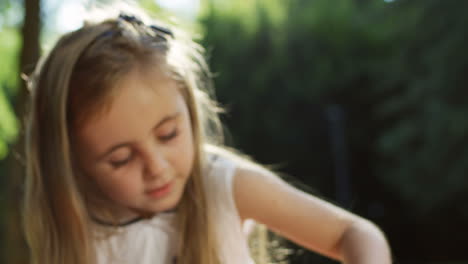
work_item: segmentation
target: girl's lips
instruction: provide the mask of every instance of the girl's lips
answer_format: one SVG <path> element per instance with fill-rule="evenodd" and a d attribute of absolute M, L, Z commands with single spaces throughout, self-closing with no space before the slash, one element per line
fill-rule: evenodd
<path fill-rule="evenodd" d="M 153 189 L 147 192 L 148 195 L 154 198 L 160 198 L 166 195 L 171 191 L 172 187 L 172 182 L 170 182 L 158 188 Z"/>

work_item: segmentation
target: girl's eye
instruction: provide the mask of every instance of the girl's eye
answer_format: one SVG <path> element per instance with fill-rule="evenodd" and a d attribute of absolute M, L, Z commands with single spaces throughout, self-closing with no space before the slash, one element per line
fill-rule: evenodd
<path fill-rule="evenodd" d="M 110 161 L 111 164 L 114 169 L 117 169 L 125 165 L 129 162 L 131 161 L 132 157 L 132 155 L 129 155 L 128 157 L 122 160 Z"/>
<path fill-rule="evenodd" d="M 176 129 L 173 130 L 173 131 L 167 134 L 159 136 L 159 139 L 164 142 L 170 141 L 171 140 L 175 138 L 178 134 L 178 130 Z"/>

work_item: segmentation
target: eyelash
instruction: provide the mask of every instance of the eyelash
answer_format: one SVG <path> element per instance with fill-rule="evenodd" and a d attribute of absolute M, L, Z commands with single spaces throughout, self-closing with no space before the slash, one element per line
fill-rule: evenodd
<path fill-rule="evenodd" d="M 176 129 L 175 128 L 172 132 L 166 135 L 162 136 L 159 137 L 160 140 L 164 142 L 167 142 L 175 138 L 178 134 L 178 130 Z"/>
<path fill-rule="evenodd" d="M 128 158 L 124 159 L 125 160 L 111 162 L 111 165 L 116 169 L 121 167 L 128 163 L 133 157 L 133 154 L 129 154 L 131 155 Z"/>
<path fill-rule="evenodd" d="M 117 169 L 127 164 L 133 158 L 133 154 L 132 153 L 129 157 L 121 161 L 117 161 L 111 162 L 111 165 L 116 169 Z M 178 136 L 178 131 L 177 129 L 173 129 L 175 130 L 169 134 L 162 136 L 159 137 L 160 140 L 164 142 L 167 142 L 173 139 L 177 136 Z"/>

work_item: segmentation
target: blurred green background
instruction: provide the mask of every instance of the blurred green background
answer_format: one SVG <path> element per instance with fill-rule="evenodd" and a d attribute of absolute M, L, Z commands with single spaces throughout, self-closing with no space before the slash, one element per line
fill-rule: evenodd
<path fill-rule="evenodd" d="M 464 53 L 468 44 L 468 0 L 244 0 L 166 1 L 140 0 L 140 4 L 150 11 L 168 16 L 166 10 L 177 14 L 187 24 L 196 24 L 200 42 L 208 51 L 208 59 L 214 73 L 217 97 L 229 111 L 222 117 L 228 129 L 228 142 L 263 163 L 280 165 L 279 169 L 292 184 L 341 206 L 378 224 L 388 236 L 396 264 L 425 263 L 451 264 L 468 263 L 468 176 L 468 56 Z M 92 3 L 109 1 L 49 0 L 0 0 L 0 188 L 2 263 L 26 263 L 27 255 L 20 235 L 18 212 L 23 172 L 22 129 L 26 92 L 19 73 L 30 73 L 39 56 L 61 32 L 79 26 L 79 13 Z M 294 251 L 288 257 L 289 263 L 335 263 L 288 243 Z"/>

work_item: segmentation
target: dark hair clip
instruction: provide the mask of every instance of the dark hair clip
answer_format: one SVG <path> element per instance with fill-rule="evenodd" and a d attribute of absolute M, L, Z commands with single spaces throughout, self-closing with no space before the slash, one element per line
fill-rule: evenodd
<path fill-rule="evenodd" d="M 168 35 L 173 38 L 174 38 L 174 34 L 173 33 L 170 29 L 163 27 L 155 25 L 150 25 L 149 28 L 155 33 L 161 37 L 161 38 L 165 39 L 167 38 L 163 35 Z M 126 14 L 122 12 L 121 11 L 118 18 L 132 24 L 134 23 L 138 25 L 143 25 L 143 23 L 140 19 L 133 15 Z"/>
<path fill-rule="evenodd" d="M 164 27 L 153 25 L 148 26 L 154 31 L 157 33 L 161 33 L 171 36 L 173 39 L 174 35 L 173 32 L 169 29 Z"/>
<path fill-rule="evenodd" d="M 129 15 L 121 12 L 119 15 L 119 19 L 121 19 L 129 23 L 136 23 L 138 25 L 142 25 L 143 23 L 142 21 L 133 15 Z"/>

